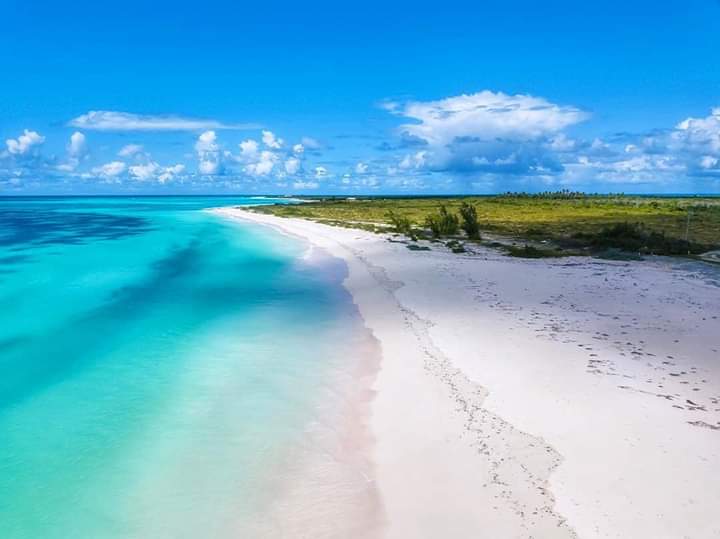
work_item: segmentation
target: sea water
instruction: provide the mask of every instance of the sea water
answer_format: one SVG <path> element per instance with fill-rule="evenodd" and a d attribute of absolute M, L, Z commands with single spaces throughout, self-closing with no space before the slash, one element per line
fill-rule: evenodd
<path fill-rule="evenodd" d="M 267 228 L 234 222 L 205 211 L 209 207 L 269 203 L 264 199 L 181 197 L 0 198 L 0 538 L 34 539 L 231 537 L 272 534 L 282 528 L 283 512 L 306 515 L 307 511 L 277 503 L 290 480 L 297 481 L 298 455 L 307 454 L 308 434 L 324 424 L 319 411 L 349 400 L 334 385 L 339 373 L 349 373 L 348 358 L 367 342 L 367 334 L 349 296 L 342 286 L 343 268 L 336 261 L 318 266 L 306 261 L 307 245 Z"/>

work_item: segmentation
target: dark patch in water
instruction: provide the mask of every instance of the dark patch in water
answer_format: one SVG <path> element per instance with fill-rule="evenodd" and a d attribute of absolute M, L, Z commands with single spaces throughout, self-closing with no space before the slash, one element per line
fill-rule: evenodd
<path fill-rule="evenodd" d="M 40 245 L 55 244 L 81 244 L 101 240 L 113 240 L 143 233 L 151 230 L 146 219 L 139 217 L 86 212 L 69 212 L 41 209 L 24 210 L 26 209 L 10 210 L 6 209 L 0 213 L 0 245 L 8 246 L 17 251 Z"/>

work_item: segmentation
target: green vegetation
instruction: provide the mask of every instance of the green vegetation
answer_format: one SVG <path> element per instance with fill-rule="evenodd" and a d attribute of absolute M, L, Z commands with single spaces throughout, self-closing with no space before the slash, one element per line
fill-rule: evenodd
<path fill-rule="evenodd" d="M 680 197 L 674 198 L 613 195 L 590 195 L 564 191 L 529 195 L 524 193 L 482 197 L 360 198 L 319 198 L 308 204 L 263 206 L 253 210 L 283 216 L 302 217 L 330 224 L 380 231 L 393 231 L 408 236 L 459 239 L 466 237 L 473 240 L 474 224 L 487 240 L 506 246 L 522 242 L 535 249 L 556 255 L 571 254 L 596 254 L 615 249 L 628 253 L 693 254 L 720 248 L 720 197 Z M 516 256 L 537 254 L 532 249 L 516 248 Z"/>
<path fill-rule="evenodd" d="M 433 236 L 437 238 L 445 236 L 453 236 L 458 234 L 459 228 L 459 218 L 453 213 L 449 212 L 445 205 L 440 205 L 438 213 L 434 213 L 427 216 L 425 220 L 425 224 L 431 231 Z"/>
<path fill-rule="evenodd" d="M 412 225 L 411 221 L 406 216 L 400 215 L 394 211 L 390 210 L 386 214 L 388 222 L 390 223 L 394 232 L 399 234 L 410 235 L 411 233 Z"/>
<path fill-rule="evenodd" d="M 464 230 L 468 238 L 473 239 L 480 239 L 480 226 L 477 215 L 477 211 L 474 205 L 469 204 L 465 201 L 463 201 L 460 206 L 459 210 L 462 220 L 461 228 Z"/>
<path fill-rule="evenodd" d="M 669 237 L 662 231 L 647 230 L 641 223 L 629 223 L 625 222 L 602 228 L 598 233 L 578 233 L 572 236 L 572 240 L 578 241 L 581 246 L 586 245 L 596 249 L 609 249 L 614 248 L 624 251 L 650 254 L 657 253 L 672 255 L 679 255 L 700 254 L 711 249 L 712 245 L 706 245 L 678 238 Z"/>

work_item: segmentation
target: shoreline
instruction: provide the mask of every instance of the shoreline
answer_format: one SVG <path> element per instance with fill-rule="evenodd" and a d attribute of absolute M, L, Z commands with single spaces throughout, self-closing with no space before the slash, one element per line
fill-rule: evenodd
<path fill-rule="evenodd" d="M 439 250 L 412 253 L 402 244 L 387 242 L 384 236 L 305 221 L 261 215 L 236 208 L 213 209 L 222 216 L 264 224 L 305 239 L 346 262 L 349 273 L 344 284 L 383 351 L 380 370 L 375 381 L 369 426 L 375 439 L 373 458 L 377 485 L 387 518 L 384 537 L 464 537 L 479 533 L 496 537 L 711 537 L 720 532 L 720 518 L 708 518 L 720 501 L 720 488 L 711 480 L 720 460 L 720 345 L 712 330 L 720 312 L 720 289 L 689 270 L 672 270 L 660 263 L 617 263 L 593 260 L 532 261 L 503 257 L 486 249 L 464 257 Z"/>
<path fill-rule="evenodd" d="M 244 536 L 289 538 L 302 537 L 326 538 L 347 537 L 362 539 L 376 539 L 384 521 L 384 513 L 375 484 L 372 457 L 373 438 L 369 428 L 370 404 L 373 397 L 372 387 L 378 371 L 380 360 L 379 344 L 365 325 L 343 281 L 347 273 L 346 263 L 306 238 L 272 226 L 249 223 L 264 228 L 272 228 L 274 232 L 300 242 L 303 250 L 296 261 L 298 271 L 315 273 L 327 285 L 340 288 L 347 298 L 342 298 L 343 307 L 341 317 L 352 326 L 351 346 L 342 341 L 336 349 L 339 358 L 328 357 L 332 365 L 326 374 L 320 391 L 315 397 L 314 414 L 303 427 L 303 439 L 291 447 L 273 474 L 274 490 L 271 501 L 259 520 L 239 523 L 235 531 Z"/>

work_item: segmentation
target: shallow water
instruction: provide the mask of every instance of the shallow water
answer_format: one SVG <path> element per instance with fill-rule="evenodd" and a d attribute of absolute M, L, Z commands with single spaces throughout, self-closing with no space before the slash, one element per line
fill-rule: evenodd
<path fill-rule="evenodd" d="M 91 198 L 0 199 L 0 538 L 230 537 L 271 514 L 278 519 L 277 500 L 297 448 L 307 449 L 308 425 L 322 425 L 318 410 L 328 406 L 328 393 L 341 402 L 346 397 L 328 389 L 339 379 L 346 379 L 357 366 L 347 364 L 354 351 L 367 344 L 368 336 L 347 292 L 342 288 L 343 266 L 326 260 L 322 270 L 302 260 L 306 245 L 268 229 L 227 221 L 202 209 L 222 205 L 267 202 L 259 199 L 181 197 Z"/>

